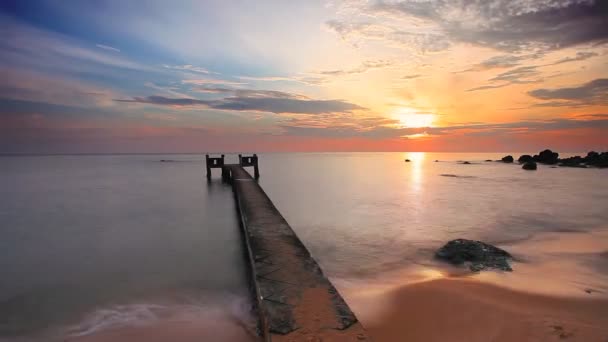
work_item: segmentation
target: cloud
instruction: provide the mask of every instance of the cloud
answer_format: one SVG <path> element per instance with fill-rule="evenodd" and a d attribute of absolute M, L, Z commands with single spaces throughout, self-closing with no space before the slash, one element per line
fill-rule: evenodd
<path fill-rule="evenodd" d="M 540 73 L 537 69 L 537 66 L 522 66 L 509 70 L 498 75 L 490 79 L 491 82 L 500 81 L 505 81 L 514 84 L 534 83 L 540 81 L 539 77 Z"/>
<path fill-rule="evenodd" d="M 504 84 L 492 85 L 487 85 L 471 88 L 466 90 L 467 92 L 471 92 L 483 90 L 494 89 L 501 88 L 510 85 L 510 83 L 502 83 Z"/>
<path fill-rule="evenodd" d="M 538 70 L 538 66 L 521 66 L 501 73 L 489 80 L 492 84 L 472 88 L 467 90 L 468 92 L 492 89 L 500 88 L 515 84 L 522 84 L 537 83 L 543 81 Z"/>
<path fill-rule="evenodd" d="M 318 100 L 310 99 L 301 95 L 277 91 L 261 90 L 234 90 L 235 95 L 220 99 L 204 100 L 189 98 L 170 98 L 159 96 L 135 97 L 131 99 L 117 99 L 116 102 L 130 102 L 174 106 L 200 106 L 212 109 L 235 111 L 255 111 L 277 113 L 308 114 L 337 113 L 341 113 L 364 109 L 364 108 L 354 104 L 340 100 Z"/>
<path fill-rule="evenodd" d="M 572 106 L 595 105 L 604 105 L 608 104 L 608 79 L 596 79 L 578 86 L 550 89 L 536 89 L 528 92 L 529 95 L 538 99 L 545 100 L 553 100 L 554 102 L 539 104 L 542 106 Z"/>
<path fill-rule="evenodd" d="M 577 52 L 576 56 L 574 57 L 569 57 L 561 59 L 554 63 L 551 64 L 554 65 L 561 64 L 565 63 L 578 61 L 582 61 L 593 57 L 598 56 L 598 53 L 592 52 Z"/>
<path fill-rule="evenodd" d="M 528 54 L 519 56 L 515 55 L 501 55 L 492 57 L 486 60 L 472 66 L 468 69 L 462 71 L 460 72 L 483 71 L 494 69 L 501 69 L 515 67 L 519 65 L 521 61 L 533 58 L 538 58 L 542 56 L 541 54 Z"/>
<path fill-rule="evenodd" d="M 25 101 L 37 102 L 51 104 L 77 106 L 108 106 L 114 104 L 111 100 L 114 95 L 112 91 L 108 89 L 86 82 L 35 71 L 18 68 L 0 68 L 0 73 L 3 77 L 0 83 L 0 98 Z"/>
<path fill-rule="evenodd" d="M 368 60 L 363 62 L 358 66 L 353 68 L 345 69 L 340 69 L 326 70 L 314 72 L 311 74 L 316 74 L 324 76 L 337 76 L 357 74 L 364 73 L 370 70 L 383 68 L 391 66 L 394 64 L 392 61 L 386 60 Z"/>
<path fill-rule="evenodd" d="M 243 82 L 234 81 L 218 79 L 212 79 L 208 78 L 206 79 L 190 79 L 182 80 L 183 85 L 184 84 L 205 85 L 215 85 L 234 86 L 238 86 L 247 85 L 247 83 Z"/>
<path fill-rule="evenodd" d="M 163 67 L 167 69 L 177 70 L 195 73 L 202 74 L 209 74 L 213 72 L 211 72 L 205 68 L 194 66 L 189 64 L 183 65 L 170 65 L 164 64 Z"/>
<path fill-rule="evenodd" d="M 395 36 L 419 36 L 438 37 L 437 39 L 421 40 L 415 42 L 424 50 L 446 49 L 452 42 L 463 42 L 481 46 L 485 46 L 509 52 L 533 49 L 556 49 L 590 43 L 605 43 L 608 39 L 608 32 L 605 28 L 608 15 L 608 5 L 607 1 L 581 0 L 541 1 L 525 0 L 495 0 L 481 1 L 459 0 L 450 1 L 436 0 L 426 1 L 385 1 L 348 3 L 348 19 L 327 21 L 327 26 L 344 39 L 383 39 L 394 42 Z M 367 22 L 356 22 L 364 17 Z"/>
<path fill-rule="evenodd" d="M 297 120 L 283 124 L 284 134 L 301 136 L 322 137 L 363 137 L 380 139 L 403 138 L 414 135 L 443 136 L 447 135 L 492 136 L 554 131 L 568 130 L 586 128 L 594 128 L 601 129 L 608 128 L 608 120 L 604 114 L 596 114 L 592 119 L 586 119 L 560 118 L 548 120 L 533 120 L 491 124 L 466 124 L 437 127 L 404 128 L 396 126 L 392 123 L 377 125 L 356 125 L 358 124 L 325 126 L 319 125 L 303 125 Z"/>
<path fill-rule="evenodd" d="M 292 76 L 238 76 L 239 79 L 255 81 L 264 81 L 269 82 L 284 81 L 295 82 L 308 85 L 319 85 L 331 81 L 333 77 L 353 75 L 365 73 L 372 70 L 390 67 L 394 65 L 393 61 L 381 59 L 374 60 L 368 60 L 364 61 L 359 65 L 355 67 L 340 69 L 336 69 L 320 70 L 296 74 Z"/>
<path fill-rule="evenodd" d="M 406 75 L 401 77 L 401 79 L 406 80 L 418 78 L 422 76 L 423 75 L 417 74 L 413 74 L 411 75 Z"/>
<path fill-rule="evenodd" d="M 116 52 L 121 52 L 121 50 L 117 48 L 106 45 L 100 44 L 96 44 L 96 47 L 106 50 Z"/>

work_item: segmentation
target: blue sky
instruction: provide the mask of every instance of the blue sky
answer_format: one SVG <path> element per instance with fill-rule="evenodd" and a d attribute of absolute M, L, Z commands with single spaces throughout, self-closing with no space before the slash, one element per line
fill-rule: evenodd
<path fill-rule="evenodd" d="M 536 2 L 526 0 L 477 3 L 466 1 L 182 1 L 3 1 L 0 5 L 0 63 L 3 76 L 0 85 L 0 153 L 158 152 L 334 150 L 373 151 L 377 150 L 420 151 L 535 150 L 544 146 L 572 150 L 607 148 L 608 70 L 606 40 L 607 4 L 590 0 Z"/>

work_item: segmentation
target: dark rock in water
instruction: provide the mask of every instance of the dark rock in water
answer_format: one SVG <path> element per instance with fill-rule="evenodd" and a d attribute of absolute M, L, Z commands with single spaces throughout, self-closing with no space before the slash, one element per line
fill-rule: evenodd
<path fill-rule="evenodd" d="M 514 159 L 511 155 L 508 155 L 506 156 L 501 159 L 503 161 L 501 162 L 508 163 L 513 163 Z"/>
<path fill-rule="evenodd" d="M 545 164 L 555 164 L 558 162 L 559 158 L 559 154 L 548 149 L 547 149 L 543 151 L 533 157 L 534 161 Z"/>
<path fill-rule="evenodd" d="M 513 271 L 507 260 L 513 257 L 504 250 L 480 241 L 461 239 L 457 239 L 448 242 L 435 253 L 435 257 L 455 265 L 461 265 L 465 263 L 470 263 L 469 267 L 472 271 L 477 272 L 489 268 L 494 268 L 506 271 Z"/>
<path fill-rule="evenodd" d="M 523 164 L 522 169 L 527 170 L 537 170 L 537 166 L 536 162 L 532 161 L 530 161 Z"/>
<path fill-rule="evenodd" d="M 492 162 L 492 160 L 488 159 L 489 160 L 485 160 L 485 162 Z"/>
<path fill-rule="evenodd" d="M 568 167 L 580 167 L 584 168 L 587 166 L 583 164 L 584 160 L 585 159 L 579 156 L 575 156 L 573 157 L 565 158 L 560 160 L 559 166 Z"/>
<path fill-rule="evenodd" d="M 466 161 L 465 161 L 461 164 L 468 164 L 466 165 L 471 164 L 470 162 Z"/>
<path fill-rule="evenodd" d="M 590 151 L 584 159 L 584 163 L 591 166 L 595 166 L 597 167 L 604 168 L 608 167 L 608 152 L 604 152 L 600 153 L 594 151 Z"/>
<path fill-rule="evenodd" d="M 410 162 L 410 159 L 405 159 L 405 162 Z"/>
<path fill-rule="evenodd" d="M 435 160 L 435 162 L 439 162 L 439 160 Z"/>
<path fill-rule="evenodd" d="M 523 155 L 518 158 L 518 162 L 523 164 L 524 163 L 534 160 L 532 156 L 528 155 Z"/>

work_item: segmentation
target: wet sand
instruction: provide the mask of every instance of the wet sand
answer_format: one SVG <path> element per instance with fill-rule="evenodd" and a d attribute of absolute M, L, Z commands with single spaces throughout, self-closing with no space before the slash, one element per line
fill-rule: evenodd
<path fill-rule="evenodd" d="M 388 294 L 391 304 L 384 313 L 365 325 L 375 341 L 550 341 L 556 340 L 579 341 L 608 341 L 608 300 L 549 296 L 522 292 L 509 289 L 471 279 L 438 279 L 405 286 Z"/>

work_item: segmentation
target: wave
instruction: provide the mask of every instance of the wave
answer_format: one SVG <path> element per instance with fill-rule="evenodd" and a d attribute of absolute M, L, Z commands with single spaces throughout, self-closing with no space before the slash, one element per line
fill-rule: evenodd
<path fill-rule="evenodd" d="M 204 320 L 211 321 L 219 320 L 227 322 L 251 332 L 255 330 L 254 320 L 251 315 L 250 303 L 246 298 L 234 297 L 224 301 L 219 301 L 215 303 L 200 301 L 195 301 L 187 303 L 136 303 L 120 305 L 115 305 L 98 309 L 88 314 L 77 324 L 68 327 L 65 335 L 72 338 L 95 334 L 112 329 L 128 327 L 139 327 L 153 325 L 160 322 L 191 322 Z"/>

